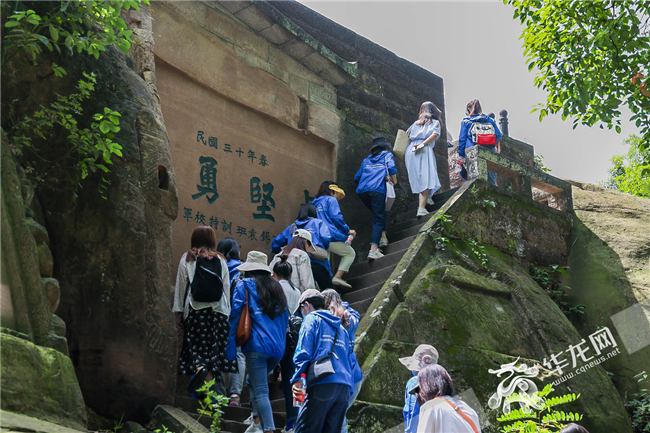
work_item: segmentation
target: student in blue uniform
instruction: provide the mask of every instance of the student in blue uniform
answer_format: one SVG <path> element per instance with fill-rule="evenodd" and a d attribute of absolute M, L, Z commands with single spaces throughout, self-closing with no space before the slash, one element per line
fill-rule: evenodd
<path fill-rule="evenodd" d="M 386 230 L 387 215 L 385 210 L 386 190 L 386 179 L 388 175 L 394 184 L 397 185 L 397 172 L 392 151 L 392 147 L 384 136 L 373 138 L 370 155 L 364 159 L 359 170 L 355 175 L 354 179 L 358 186 L 356 190 L 359 197 L 372 214 L 372 230 L 370 246 L 370 251 L 368 255 L 369 260 L 377 259 L 384 256 L 378 247 L 384 247 L 388 245 Z"/>
<path fill-rule="evenodd" d="M 345 243 L 349 235 L 356 236 L 356 231 L 349 228 L 343 218 L 338 201 L 345 197 L 345 192 L 335 183 L 330 181 L 326 181 L 322 183 L 316 196 L 311 203 L 316 207 L 318 218 L 326 223 L 332 236 L 328 252 L 333 253 L 341 257 L 338 269 L 335 274 L 332 280 L 333 284 L 348 289 L 352 288 L 349 284 L 342 279 L 344 273 L 348 271 L 356 256 L 355 250 L 349 245 Z"/>
<path fill-rule="evenodd" d="M 306 392 L 304 404 L 300 409 L 294 433 L 340 433 L 350 397 L 353 384 L 353 364 L 350 348 L 350 342 L 347 330 L 341 324 L 341 319 L 325 309 L 325 298 L 317 290 L 308 290 L 302 296 L 303 302 L 299 305 L 304 319 L 300 330 L 298 342 L 293 359 L 296 369 L 292 378 L 294 398 L 299 398 Z M 300 383 L 301 374 L 307 374 L 310 362 L 330 354 L 333 348 L 335 353 L 331 356 L 334 373 L 315 383 L 307 383 L 307 390 L 303 389 Z"/>
<path fill-rule="evenodd" d="M 275 428 L 268 386 L 267 376 L 278 364 L 284 353 L 288 320 L 287 302 L 282 288 L 278 282 L 274 280 L 268 267 L 266 254 L 256 251 L 250 251 L 245 262 L 237 269 L 244 273 L 244 278 L 237 283 L 233 296 L 232 308 L 229 320 L 230 328 L 226 353 L 228 359 L 235 359 L 237 352 L 235 338 L 241 315 L 242 309 L 246 307 L 246 292 L 248 292 L 248 306 L 252 323 L 250 336 L 241 349 L 246 358 L 247 382 L 253 408 L 254 422 L 245 432 L 250 433 L 273 433 Z"/>
<path fill-rule="evenodd" d="M 319 247 L 324 256 L 316 258 L 314 253 L 310 253 L 310 257 L 313 277 L 318 286 L 321 291 L 329 288 L 333 288 L 331 266 L 326 254 L 331 241 L 331 233 L 326 223 L 318 218 L 317 209 L 311 204 L 305 204 L 301 206 L 297 219 L 282 232 L 273 239 L 271 246 L 271 252 L 276 254 L 292 240 L 294 232 L 298 229 L 304 229 L 311 233 L 311 244 L 315 247 Z"/>

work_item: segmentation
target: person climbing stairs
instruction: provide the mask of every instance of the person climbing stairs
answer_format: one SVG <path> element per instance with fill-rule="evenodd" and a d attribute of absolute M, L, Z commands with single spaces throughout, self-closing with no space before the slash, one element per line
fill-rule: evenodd
<path fill-rule="evenodd" d="M 399 221 L 388 229 L 390 244 L 382 249 L 384 256 L 378 259 L 361 261 L 352 265 L 347 275 L 347 281 L 353 287 L 342 295 L 343 300 L 349 302 L 351 307 L 358 311 L 362 318 L 378 293 L 417 236 L 420 229 L 447 201 L 459 188 L 455 188 L 433 196 L 433 205 L 426 205 L 430 215 L 419 217 L 413 217 L 418 205 L 416 201 L 409 204 L 407 211 L 395 220 Z M 244 433 L 249 426 L 247 420 L 251 414 L 249 395 L 246 387 L 241 396 L 241 407 L 230 406 L 223 408 L 224 412 L 222 417 L 221 428 L 223 433 Z M 274 375 L 269 375 L 269 394 L 273 411 L 275 426 L 286 426 L 285 404 L 280 380 L 275 380 Z M 175 401 L 175 406 L 182 409 L 195 419 L 199 418 L 197 412 L 199 402 L 188 397 L 177 395 Z M 211 423 L 211 419 L 203 416 L 199 421 L 209 429 Z M 281 433 L 283 428 L 277 428 L 276 432 Z"/>

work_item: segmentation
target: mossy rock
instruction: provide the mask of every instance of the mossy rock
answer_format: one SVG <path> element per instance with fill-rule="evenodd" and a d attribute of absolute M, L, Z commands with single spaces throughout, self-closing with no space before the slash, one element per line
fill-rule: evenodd
<path fill-rule="evenodd" d="M 26 340 L 4 333 L 0 333 L 1 352 L 1 409 L 22 414 L 78 430 L 85 430 L 86 420 L 86 409 L 71 360 L 57 350 L 38 346 Z"/>

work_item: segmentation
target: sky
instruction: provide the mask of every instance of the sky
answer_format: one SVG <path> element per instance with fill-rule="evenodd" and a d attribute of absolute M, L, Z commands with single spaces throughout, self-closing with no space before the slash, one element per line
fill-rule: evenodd
<path fill-rule="evenodd" d="M 534 73 L 528 71 L 520 38 L 522 27 L 519 21 L 513 19 L 513 8 L 498 1 L 469 2 L 465 1 L 450 2 L 432 1 L 410 2 L 360 1 L 359 2 L 339 1 L 317 2 L 301 0 L 303 4 L 410 61 L 443 78 L 445 95 L 445 114 L 449 132 L 457 138 L 467 102 L 473 99 L 480 99 L 484 113 L 494 112 L 497 116 L 501 108 L 508 111 L 510 136 L 534 145 L 536 154 L 543 155 L 545 164 L 554 176 L 593 183 L 606 180 L 612 156 L 625 154 L 628 148 L 622 142 L 628 135 L 640 132 L 628 121 L 630 112 L 623 110 L 621 135 L 604 128 L 579 126 L 573 131 L 572 118 L 562 122 L 561 116 L 549 116 L 540 123 L 538 113 L 530 113 L 534 106 L 546 100 L 546 93 L 534 86 Z"/>

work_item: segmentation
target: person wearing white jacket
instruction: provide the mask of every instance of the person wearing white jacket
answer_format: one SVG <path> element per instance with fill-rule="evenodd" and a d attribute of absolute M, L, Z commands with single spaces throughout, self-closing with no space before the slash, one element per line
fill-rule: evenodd
<path fill-rule="evenodd" d="M 301 293 L 308 289 L 316 288 L 311 265 L 310 257 L 307 251 L 312 251 L 311 234 L 308 230 L 298 229 L 294 231 L 292 240 L 288 245 L 284 247 L 282 251 L 274 257 L 269 266 L 269 270 L 273 271 L 275 264 L 281 261 L 281 256 L 284 255 L 288 256 L 287 261 L 292 267 L 291 282 Z"/>

